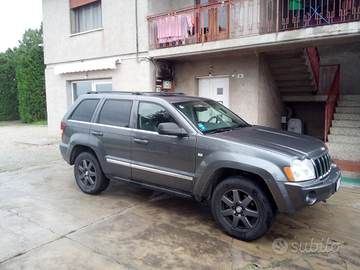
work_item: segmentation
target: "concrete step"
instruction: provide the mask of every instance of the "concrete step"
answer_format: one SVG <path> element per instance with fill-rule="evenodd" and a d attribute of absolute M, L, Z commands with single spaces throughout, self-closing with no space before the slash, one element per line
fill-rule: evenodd
<path fill-rule="evenodd" d="M 360 144 L 354 143 L 355 144 L 347 143 L 343 143 L 327 142 L 326 144 L 330 150 L 330 152 L 335 151 L 340 151 L 345 152 L 359 154 L 360 156 Z"/>
<path fill-rule="evenodd" d="M 277 68 L 275 69 L 282 68 L 288 68 L 304 66 L 306 64 L 306 60 L 303 58 L 290 58 L 288 59 L 280 59 L 268 61 L 268 66 L 271 68 Z"/>
<path fill-rule="evenodd" d="M 296 79 L 300 79 L 311 80 L 311 77 L 309 72 L 298 72 L 298 73 L 290 75 L 288 74 L 282 75 L 284 74 L 274 75 L 274 80 L 277 82 L 287 81 Z"/>
<path fill-rule="evenodd" d="M 290 51 L 286 51 L 269 53 L 265 53 L 264 56 L 267 61 L 277 60 L 282 59 L 284 60 L 289 59 L 296 57 L 305 57 L 304 50 L 292 50 Z"/>
<path fill-rule="evenodd" d="M 344 135 L 332 134 L 328 134 L 328 139 L 329 143 L 344 143 L 359 144 L 360 146 L 360 135 L 356 136 L 357 135 Z"/>
<path fill-rule="evenodd" d="M 360 107 L 336 107 L 336 113 L 353 114 L 360 114 Z"/>
<path fill-rule="evenodd" d="M 331 151 L 331 158 L 334 159 L 343 160 L 356 161 L 360 161 L 360 152 L 359 154 L 353 153 L 349 153 L 342 151 Z"/>
<path fill-rule="evenodd" d="M 343 113 L 334 113 L 334 119 L 337 120 L 356 120 L 360 121 L 360 112 L 359 114 Z"/>
<path fill-rule="evenodd" d="M 285 93 L 314 93 L 316 89 L 315 90 L 315 86 L 310 85 L 308 86 L 302 86 L 284 87 L 280 87 L 278 88 L 280 92 Z"/>
<path fill-rule="evenodd" d="M 346 135 L 359 136 L 359 128 L 340 127 L 339 127 L 330 127 L 330 134 L 342 135 Z"/>
<path fill-rule="evenodd" d="M 360 121 L 352 120 L 332 120 L 332 126 L 335 127 L 339 127 L 360 128 Z M 357 131 L 360 133 L 360 130 Z"/>
<path fill-rule="evenodd" d="M 339 100 L 344 101 L 351 101 L 356 100 L 360 101 L 360 95 L 340 95 L 339 98 Z"/>
<path fill-rule="evenodd" d="M 341 107 L 360 107 L 360 101 L 358 100 L 339 100 L 338 102 L 338 106 Z"/>
<path fill-rule="evenodd" d="M 298 65 L 294 66 L 290 66 L 280 67 L 275 66 L 272 68 L 272 72 L 271 72 L 274 76 L 279 75 L 289 75 L 299 73 L 308 72 L 309 70 L 309 68 L 307 66 L 303 65 Z"/>
<path fill-rule="evenodd" d="M 281 87 L 305 87 L 310 86 L 315 87 L 315 86 L 310 78 L 306 78 L 308 79 L 296 80 L 292 80 L 277 82 L 277 86 L 280 88 Z"/>

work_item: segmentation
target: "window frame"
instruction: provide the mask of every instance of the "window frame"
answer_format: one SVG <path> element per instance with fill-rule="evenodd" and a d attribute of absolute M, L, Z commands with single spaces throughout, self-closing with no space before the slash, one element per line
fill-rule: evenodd
<path fill-rule="evenodd" d="M 79 83 L 83 83 L 87 82 L 90 83 L 91 81 L 91 91 L 94 92 L 96 91 L 96 87 L 97 85 L 106 84 L 111 84 L 112 88 L 111 86 L 112 90 L 110 91 L 113 91 L 113 86 L 112 79 L 103 79 L 101 80 L 87 80 L 71 81 L 71 89 L 72 103 L 73 101 L 73 104 L 78 97 L 79 96 L 75 96 L 74 90 L 75 92 L 74 85 L 74 84 Z"/>
<path fill-rule="evenodd" d="M 85 33 L 102 29 L 102 4 L 101 0 L 97 1 L 70 9 L 71 30 L 71 34 L 73 35 Z M 86 13 L 86 8 L 89 8 L 90 6 L 90 10 L 91 14 L 90 19 L 92 26 L 90 29 L 86 29 L 86 19 L 90 16 L 86 16 L 85 11 Z M 95 27 L 94 24 L 95 14 L 94 16 L 95 5 L 98 5 L 98 11 L 96 16 L 98 16 L 98 27 Z M 84 15 L 83 16 L 83 23 L 82 25 L 84 29 L 81 29 L 81 25 L 79 23 L 80 18 L 80 14 Z"/>

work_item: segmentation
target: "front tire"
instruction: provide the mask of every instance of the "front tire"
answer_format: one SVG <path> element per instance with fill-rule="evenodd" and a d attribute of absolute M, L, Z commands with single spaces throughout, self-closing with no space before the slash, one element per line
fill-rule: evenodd
<path fill-rule="evenodd" d="M 74 174 L 77 184 L 81 190 L 85 193 L 90 194 L 95 194 L 99 193 L 103 191 L 108 187 L 110 180 L 106 178 L 97 159 L 91 153 L 87 152 L 83 152 L 76 158 L 74 166 Z"/>
<path fill-rule="evenodd" d="M 254 240 L 260 238 L 270 230 L 275 220 L 275 210 L 271 202 L 266 194 L 261 187 L 246 177 L 240 176 L 233 176 L 226 179 L 217 186 L 213 193 L 211 205 L 214 218 L 220 227 L 231 236 L 241 240 L 248 241 Z"/>

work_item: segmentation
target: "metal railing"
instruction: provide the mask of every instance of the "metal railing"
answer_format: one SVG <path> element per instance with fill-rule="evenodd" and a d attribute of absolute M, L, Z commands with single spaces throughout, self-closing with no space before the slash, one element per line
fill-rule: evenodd
<path fill-rule="evenodd" d="M 219 40 L 243 37 L 251 35 L 258 35 L 303 28 L 356 21 L 360 20 L 360 0 L 232 0 L 207 4 L 203 4 L 171 11 L 150 16 L 148 16 L 149 46 L 150 49 L 158 49 L 173 46 L 173 47 Z"/>
<path fill-rule="evenodd" d="M 320 64 L 320 59 L 318 51 L 316 47 L 310 47 L 312 48 L 307 48 L 307 52 L 312 68 L 312 69 L 317 86 L 317 90 L 319 90 Z"/>
<path fill-rule="evenodd" d="M 327 136 L 329 132 L 335 108 L 339 99 L 340 78 L 340 67 L 338 64 L 334 77 L 333 82 L 332 82 L 328 97 L 326 102 L 325 111 L 325 127 L 324 142 L 327 142 Z"/>

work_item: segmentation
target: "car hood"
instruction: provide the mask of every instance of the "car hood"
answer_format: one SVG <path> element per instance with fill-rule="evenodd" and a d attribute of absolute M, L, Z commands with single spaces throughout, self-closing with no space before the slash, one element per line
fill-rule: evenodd
<path fill-rule="evenodd" d="M 283 153 L 288 155 L 302 157 L 319 155 L 327 149 L 326 145 L 319 139 L 301 134 L 281 130 L 258 126 L 246 126 L 235 130 L 218 133 L 210 135 L 211 136 L 243 144 L 250 145 L 260 148 L 278 152 L 279 153 Z"/>

